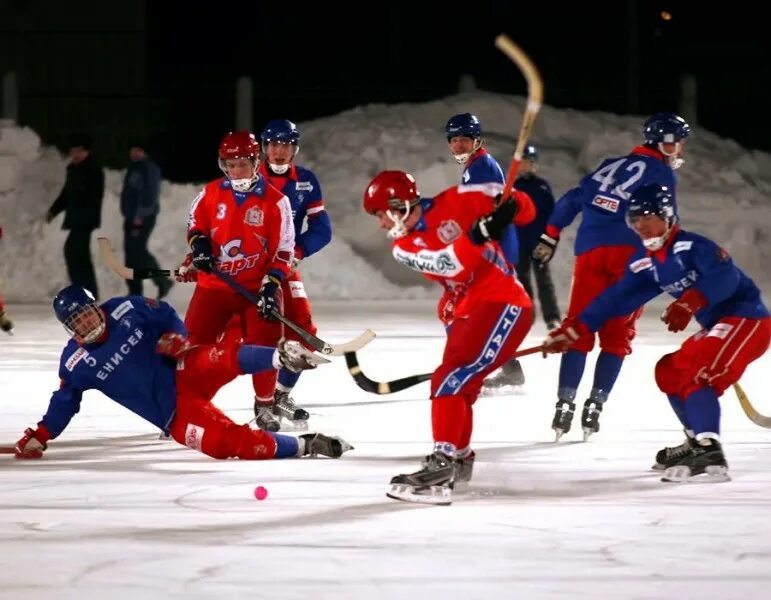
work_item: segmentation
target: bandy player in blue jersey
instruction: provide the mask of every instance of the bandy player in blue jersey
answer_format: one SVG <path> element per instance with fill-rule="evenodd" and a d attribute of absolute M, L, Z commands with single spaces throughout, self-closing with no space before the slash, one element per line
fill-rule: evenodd
<path fill-rule="evenodd" d="M 500 165 L 485 147 L 481 122 L 477 116 L 471 113 L 461 113 L 450 117 L 445 126 L 445 134 L 451 154 L 457 163 L 463 167 L 460 184 L 457 189 L 459 193 L 480 192 L 493 198 L 502 193 L 505 182 L 505 176 Z M 507 226 L 499 243 L 506 259 L 512 267 L 512 273 L 519 260 L 519 245 L 517 228 L 530 224 L 536 216 L 534 205 L 530 202 L 525 204 L 515 217 L 513 224 Z M 497 394 L 507 392 L 525 383 L 525 376 L 519 360 L 513 359 L 504 363 L 499 371 L 485 380 L 483 386 L 483 394 Z"/>
<path fill-rule="evenodd" d="M 639 238 L 624 220 L 631 195 L 642 186 L 655 183 L 665 186 L 674 193 L 676 180 L 673 171 L 683 164 L 684 142 L 691 128 L 680 116 L 668 113 L 658 113 L 646 120 L 643 128 L 644 144 L 636 147 L 626 156 L 605 159 L 596 170 L 583 178 L 577 187 L 570 190 L 559 199 L 538 244 L 533 251 L 533 260 L 544 265 L 553 257 L 562 229 L 570 225 L 579 213 L 583 216 L 575 240 L 575 261 L 567 318 L 575 317 L 597 296 L 623 276 L 628 260 L 640 246 Z M 635 324 L 642 311 L 631 311 L 606 322 L 597 332 L 601 349 L 595 368 L 591 394 L 584 404 L 582 416 L 584 439 L 599 430 L 599 416 L 619 374 L 625 357 L 631 353 L 631 343 L 636 333 Z M 594 347 L 595 333 L 586 333 L 561 358 L 555 415 L 552 424 L 557 440 L 570 429 L 575 408 L 575 397 L 584 372 L 587 355 Z"/>
<path fill-rule="evenodd" d="M 663 481 L 681 482 L 700 475 L 719 481 L 728 480 L 728 467 L 720 441 L 720 408 L 718 399 L 726 389 L 738 381 L 748 364 L 762 356 L 768 348 L 771 337 L 771 318 L 755 283 L 734 264 L 727 252 L 711 240 L 679 228 L 674 209 L 674 199 L 669 189 L 658 184 L 650 184 L 637 189 L 632 194 L 627 214 L 631 225 L 644 244 L 630 259 L 622 279 L 606 290 L 577 315 L 566 319 L 561 326 L 550 333 L 545 342 L 546 352 L 560 352 L 570 347 L 584 336 L 598 330 L 612 318 L 633 312 L 661 293 L 667 293 L 676 299 L 665 310 L 661 318 L 672 332 L 683 331 L 694 318 L 702 329 L 688 338 L 678 350 L 661 358 L 655 366 L 655 380 L 660 390 L 665 393 L 687 436 L 683 445 L 661 449 L 657 454 L 654 468 L 664 470 Z"/>
<path fill-rule="evenodd" d="M 290 202 L 295 231 L 295 243 L 292 267 L 287 277 L 283 279 L 281 287 L 283 296 L 283 314 L 309 332 L 315 334 L 317 330 L 311 315 L 311 306 L 298 267 L 304 259 L 313 255 L 330 243 L 332 236 L 332 224 L 324 205 L 322 189 L 317 177 L 311 170 L 296 164 L 294 160 L 299 150 L 300 132 L 291 120 L 277 119 L 267 123 L 260 135 L 263 154 L 265 158 L 260 164 L 259 173 L 271 184 L 285 195 Z M 284 368 L 278 374 L 273 409 L 274 416 L 297 425 L 301 423 L 307 428 L 308 412 L 297 406 L 290 394 L 301 374 Z M 285 329 L 285 338 L 301 341 L 293 331 Z"/>
<path fill-rule="evenodd" d="M 72 337 L 62 352 L 59 370 L 60 388 L 53 393 L 47 411 L 35 429 L 28 428 L 15 447 L 16 457 L 22 459 L 41 458 L 49 440 L 57 438 L 80 410 L 83 392 L 97 390 L 160 429 L 179 443 L 217 459 L 236 457 L 249 460 L 296 457 L 319 454 L 337 458 L 350 447 L 341 440 L 319 434 L 307 434 L 297 438 L 235 424 L 211 402 L 217 391 L 241 373 L 253 373 L 285 367 L 299 371 L 329 361 L 306 350 L 295 341 L 280 342 L 279 347 L 244 345 L 239 336 L 222 335 L 214 344 L 193 345 L 188 341 L 184 324 L 171 305 L 139 296 L 116 297 L 98 306 L 91 293 L 74 284 L 59 292 L 53 303 L 54 314 Z"/>

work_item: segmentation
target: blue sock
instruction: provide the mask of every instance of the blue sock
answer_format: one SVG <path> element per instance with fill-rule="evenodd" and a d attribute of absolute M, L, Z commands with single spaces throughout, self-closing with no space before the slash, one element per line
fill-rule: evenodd
<path fill-rule="evenodd" d="M 300 372 L 294 372 L 286 368 L 281 368 L 278 375 L 278 383 L 286 389 L 290 390 L 295 387 L 296 384 L 300 377 Z"/>
<path fill-rule="evenodd" d="M 623 364 L 623 357 L 603 351 L 598 357 L 594 373 L 594 379 L 591 397 L 604 401 L 614 386 Z"/>
<path fill-rule="evenodd" d="M 587 354 L 583 352 L 570 350 L 563 354 L 561 359 L 558 384 L 559 389 L 565 388 L 574 390 L 577 389 L 583 374 L 586 362 Z"/>
<path fill-rule="evenodd" d="M 299 449 L 299 443 L 298 439 L 292 436 L 284 435 L 276 433 L 267 432 L 276 442 L 276 452 L 274 458 L 278 459 L 285 458 L 292 458 L 297 456 Z"/>
<path fill-rule="evenodd" d="M 684 409 L 687 420 L 690 424 L 695 436 L 701 433 L 709 432 L 720 435 L 720 416 L 721 412 L 717 394 L 711 388 L 701 388 L 688 395 L 685 399 Z"/>
<path fill-rule="evenodd" d="M 237 356 L 240 369 L 245 374 L 251 374 L 274 368 L 272 360 L 276 348 L 252 345 L 244 345 L 239 348 Z"/>
<path fill-rule="evenodd" d="M 669 400 L 671 406 L 677 417 L 683 426 L 687 430 L 692 430 L 692 427 L 690 425 L 686 416 L 684 404 L 681 400 L 679 395 L 673 394 L 668 394 L 667 396 Z"/>

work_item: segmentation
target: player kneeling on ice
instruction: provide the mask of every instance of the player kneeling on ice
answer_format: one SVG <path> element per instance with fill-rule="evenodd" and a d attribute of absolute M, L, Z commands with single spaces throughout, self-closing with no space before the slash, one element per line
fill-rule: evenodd
<path fill-rule="evenodd" d="M 459 191 L 458 187 L 451 187 L 432 198 L 420 198 L 414 177 L 401 171 L 383 171 L 372 180 L 364 194 L 364 210 L 377 218 L 393 242 L 392 254 L 397 261 L 423 274 L 427 279 L 438 282 L 445 290 L 438 307 L 439 317 L 447 329 L 447 338 L 441 365 L 435 371 L 431 380 L 432 418 L 434 449 L 415 473 L 398 475 L 392 479 L 388 496 L 396 499 L 449 505 L 455 482 L 469 482 L 475 456 L 470 444 L 473 419 L 473 405 L 479 396 L 484 378 L 512 357 L 532 325 L 532 302 L 515 277 L 498 241 L 521 207 L 532 201 L 528 195 L 519 192 L 496 208 L 496 199 L 477 191 Z"/>
<path fill-rule="evenodd" d="M 239 375 L 284 367 L 294 370 L 310 369 L 329 360 L 309 352 L 296 342 L 281 342 L 277 348 L 244 344 L 234 336 L 221 336 L 215 344 L 192 345 L 187 341 L 185 328 L 177 313 L 169 304 L 137 296 L 116 297 L 98 306 L 91 293 L 73 284 L 59 292 L 53 303 L 55 315 L 72 337 L 61 355 L 59 372 L 62 387 L 53 393 L 46 413 L 35 429 L 27 429 L 15 448 L 16 458 L 41 458 L 48 441 L 59 436 L 79 409 L 83 391 L 96 389 L 159 428 L 179 443 L 218 459 L 235 457 L 250 460 L 322 455 L 337 458 L 352 447 L 341 439 L 320 434 L 306 434 L 297 438 L 238 425 L 212 404 L 211 400 L 219 389 Z"/>
<path fill-rule="evenodd" d="M 544 353 L 564 352 L 582 335 L 599 329 L 605 321 L 619 315 L 629 314 L 665 291 L 675 298 L 660 317 L 672 332 L 683 331 L 694 316 L 702 329 L 687 339 L 678 350 L 661 358 L 655 368 L 656 383 L 666 395 L 687 436 L 681 445 L 662 449 L 657 453 L 654 468 L 664 470 L 663 481 L 680 482 L 701 474 L 720 480 L 728 480 L 728 467 L 720 442 L 720 408 L 718 399 L 727 388 L 737 382 L 749 363 L 762 356 L 768 348 L 771 337 L 771 319 L 757 286 L 733 262 L 726 251 L 709 239 L 680 229 L 674 216 L 673 201 L 669 188 L 653 183 L 632 193 L 627 215 L 629 223 L 641 238 L 645 247 L 633 255 L 623 278 L 600 295 L 575 318 L 567 319 L 549 334 L 544 343 Z"/>

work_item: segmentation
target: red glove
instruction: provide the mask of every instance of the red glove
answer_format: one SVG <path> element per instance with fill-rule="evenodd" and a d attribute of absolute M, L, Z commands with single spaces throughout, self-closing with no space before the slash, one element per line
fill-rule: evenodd
<path fill-rule="evenodd" d="M 584 323 L 575 318 L 567 318 L 556 328 L 549 332 L 542 345 L 542 353 L 544 357 L 548 354 L 553 353 L 562 353 L 568 350 L 570 346 L 578 340 L 581 336 L 588 335 L 592 333 Z"/>
<path fill-rule="evenodd" d="M 193 347 L 187 338 L 183 334 L 169 332 L 162 334 L 156 345 L 156 352 L 167 357 L 177 360 Z"/>
<path fill-rule="evenodd" d="M 45 425 L 41 422 L 35 430 L 28 428 L 25 430 L 24 435 L 16 444 L 14 454 L 16 459 L 40 459 L 47 447 L 47 442 L 51 436 Z"/>
<path fill-rule="evenodd" d="M 690 288 L 683 293 L 680 298 L 671 303 L 665 310 L 661 316 L 661 320 L 667 324 L 669 332 L 680 332 L 686 328 L 694 314 L 708 304 L 706 297 L 698 290 L 694 288 Z"/>
<path fill-rule="evenodd" d="M 181 283 L 188 282 L 196 282 L 197 280 L 199 271 L 192 265 L 192 254 L 188 252 L 177 271 L 179 272 L 175 277 L 176 281 Z"/>

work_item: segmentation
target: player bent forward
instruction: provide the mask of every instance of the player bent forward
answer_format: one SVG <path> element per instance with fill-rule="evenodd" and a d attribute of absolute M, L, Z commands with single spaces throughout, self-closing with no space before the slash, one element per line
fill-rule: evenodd
<path fill-rule="evenodd" d="M 59 372 L 62 387 L 53 393 L 46 413 L 35 429 L 28 428 L 15 447 L 16 458 L 41 458 L 48 441 L 59 436 L 79 409 L 83 392 L 90 389 L 98 390 L 170 435 L 175 441 L 217 459 L 236 457 L 249 460 L 296 457 L 318 454 L 337 458 L 352 447 L 340 439 L 320 434 L 305 434 L 298 438 L 237 425 L 211 403 L 216 391 L 239 375 L 284 367 L 297 370 L 312 368 L 328 360 L 307 351 L 295 342 L 282 342 L 278 348 L 242 344 L 239 338 L 223 336 L 215 344 L 191 345 L 187 340 L 183 323 L 170 305 L 138 296 L 115 297 L 98 306 L 92 295 L 82 287 L 72 285 L 59 292 L 53 303 L 55 315 L 72 337 L 61 355 Z"/>
<path fill-rule="evenodd" d="M 496 208 L 496 199 L 477 191 L 461 192 L 458 187 L 451 187 L 432 198 L 421 199 L 414 178 L 402 171 L 383 171 L 373 179 L 364 194 L 364 210 L 379 219 L 380 226 L 393 241 L 392 253 L 397 261 L 422 273 L 428 279 L 439 283 L 446 289 L 438 308 L 439 316 L 446 328 L 447 337 L 441 364 L 434 372 L 431 382 L 431 407 L 434 447 L 418 472 L 394 476 L 387 496 L 395 499 L 449 505 L 455 482 L 468 482 L 471 477 L 475 455 L 470 445 L 473 423 L 473 406 L 479 395 L 485 377 L 512 357 L 532 325 L 532 303 L 524 289 L 516 280 L 498 242 L 522 205 L 532 202 L 528 195 L 517 192 L 513 200 Z"/>
<path fill-rule="evenodd" d="M 661 358 L 655 368 L 656 383 L 666 395 L 687 436 L 681 445 L 662 449 L 657 453 L 654 468 L 664 470 L 662 481 L 681 482 L 702 474 L 715 481 L 729 480 L 728 467 L 720 441 L 720 408 L 718 399 L 727 388 L 738 381 L 748 364 L 762 356 L 768 348 L 771 337 L 771 318 L 757 287 L 733 262 L 725 251 L 709 239 L 680 229 L 676 221 L 671 192 L 666 186 L 651 183 L 632 193 L 627 215 L 630 225 L 641 238 L 645 247 L 632 256 L 622 279 L 600 295 L 575 318 L 569 318 L 549 334 L 544 344 L 546 352 L 563 352 L 582 335 L 598 330 L 607 319 L 634 311 L 664 291 L 677 299 L 664 310 L 662 318 L 672 332 L 683 331 L 694 316 L 702 329 L 687 339 L 678 350 Z"/>

